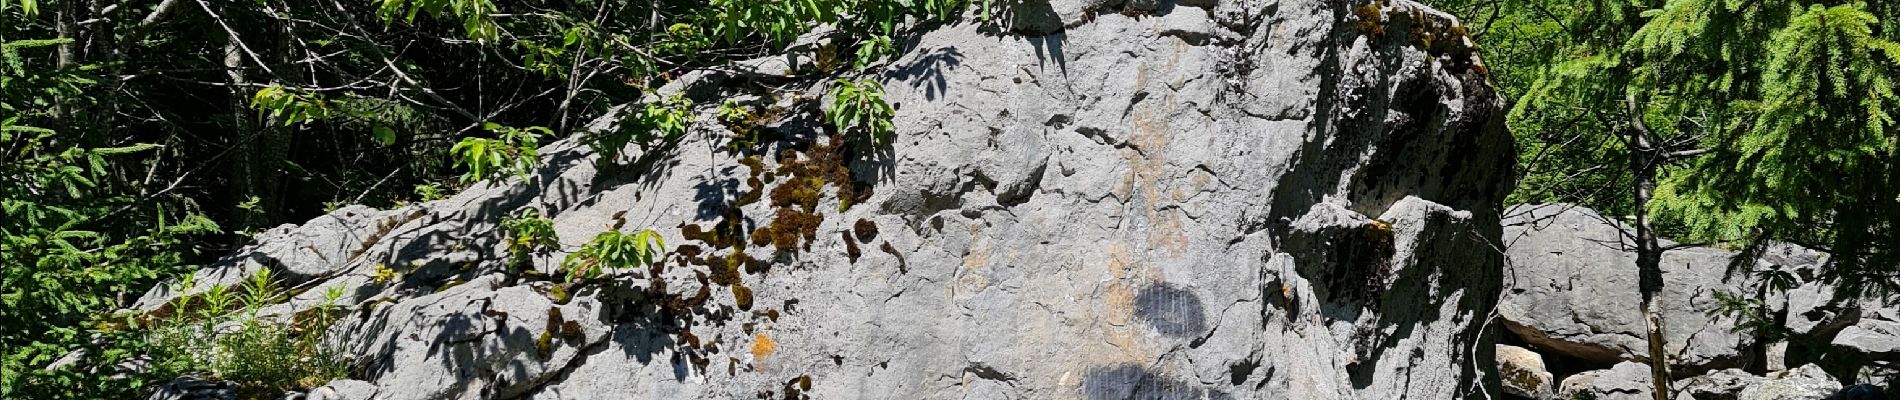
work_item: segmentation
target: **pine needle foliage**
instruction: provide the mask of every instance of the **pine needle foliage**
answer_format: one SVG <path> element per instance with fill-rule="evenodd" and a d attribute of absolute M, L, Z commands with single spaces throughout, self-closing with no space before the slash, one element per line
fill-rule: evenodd
<path fill-rule="evenodd" d="M 1691 239 L 1732 243 L 1749 248 L 1759 240 L 1784 240 L 1827 250 L 1832 256 L 1825 275 L 1843 285 L 1845 295 L 1893 296 L 1900 268 L 1891 244 L 1900 242 L 1900 195 L 1897 145 L 1900 135 L 1893 113 L 1900 110 L 1900 97 L 1893 88 L 1900 75 L 1900 45 L 1892 40 L 1893 32 L 1880 32 L 1880 19 L 1863 3 L 1830 5 L 1786 2 L 1788 19 L 1762 43 L 1759 55 L 1750 60 L 1760 72 L 1748 85 L 1734 85 L 1746 95 L 1729 103 L 1728 121 L 1714 129 L 1708 144 L 1719 151 L 1671 177 L 1652 208 L 1683 223 Z"/>
<path fill-rule="evenodd" d="M 1463 14 L 1483 44 L 1502 92 L 1513 98 L 1508 124 L 1519 139 L 1523 175 L 1511 202 L 1574 202 L 1602 210 L 1609 215 L 1631 215 L 1640 207 L 1652 212 L 1658 231 L 1681 240 L 1755 251 L 1772 241 L 1792 242 L 1832 253 L 1823 277 L 1845 286 L 1843 298 L 1894 294 L 1900 282 L 1900 260 L 1890 248 L 1900 241 L 1900 193 L 1895 114 L 1900 108 L 1894 85 L 1900 78 L 1900 6 L 1887 2 L 1787 0 L 1487 1 L 1439 1 L 1439 5 Z M 1651 139 L 1683 158 L 1648 160 L 1661 167 L 1654 197 L 1645 205 L 1630 202 L 1628 176 L 1617 166 L 1627 163 L 1628 145 L 1616 137 L 1630 113 L 1654 132 Z"/>

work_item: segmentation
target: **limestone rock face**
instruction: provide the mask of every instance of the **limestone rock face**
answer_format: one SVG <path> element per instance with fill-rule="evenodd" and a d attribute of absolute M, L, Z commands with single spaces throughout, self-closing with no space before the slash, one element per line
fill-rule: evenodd
<path fill-rule="evenodd" d="M 152 400 L 233 400 L 237 398 L 235 385 L 227 382 L 209 382 L 189 377 L 179 377 L 158 387 L 147 399 Z"/>
<path fill-rule="evenodd" d="M 1633 248 L 1618 229 L 1619 222 L 1590 210 L 1561 204 L 1516 206 L 1508 211 L 1504 229 L 1512 272 L 1499 312 L 1509 330 L 1536 349 L 1603 365 L 1648 358 L 1645 328 L 1641 318 Z M 1692 371 L 1739 367 L 1747 361 L 1746 349 L 1756 342 L 1752 336 L 1734 331 L 1736 318 L 1709 315 L 1719 305 L 1714 292 L 1753 293 L 1742 279 L 1724 280 L 1732 252 L 1709 248 L 1692 247 L 1665 252 L 1662 262 L 1665 284 L 1661 298 L 1670 362 Z"/>
<path fill-rule="evenodd" d="M 1735 400 L 1741 390 L 1764 381 L 1763 377 L 1753 375 L 1739 369 L 1726 369 L 1715 371 L 1703 375 L 1680 380 L 1674 383 L 1673 387 L 1677 392 L 1676 398 L 1703 400 Z"/>
<path fill-rule="evenodd" d="M 299 267 L 298 294 L 270 312 L 291 316 L 334 287 L 351 315 L 328 332 L 365 371 L 346 389 L 383 399 L 820 398 L 825 399 L 1014 398 L 1480 398 L 1497 395 L 1492 314 L 1502 278 L 1499 209 L 1513 166 L 1513 147 L 1481 63 L 1448 15 L 1405 1 L 1386 1 L 1370 22 L 1346 2 L 1311 0 L 1030 0 L 989 23 L 971 17 L 917 34 L 894 61 L 871 72 L 897 110 L 893 144 L 872 149 L 829 138 L 819 113 L 828 78 L 789 68 L 768 77 L 702 75 L 690 92 L 699 121 L 684 141 L 607 160 L 572 139 L 542 148 L 544 166 L 529 179 L 477 185 L 449 199 L 387 211 L 348 209 L 264 241 L 199 274 L 242 276 L 306 242 L 318 244 L 319 262 Z M 670 251 L 659 269 L 615 271 L 583 285 L 558 280 L 560 259 L 607 229 L 650 229 L 664 236 Z M 525 207 L 550 215 L 562 247 L 513 264 L 499 221 Z M 725 97 L 771 112 L 758 149 L 719 151 L 733 133 L 713 116 Z M 750 78 L 799 91 L 770 99 L 740 94 Z M 142 304 L 158 307 L 177 294 L 156 289 Z M 1407 37 L 1410 31 L 1445 33 L 1430 42 Z M 351 234 L 312 228 L 334 220 Z M 593 128 L 617 129 L 610 117 Z"/>
<path fill-rule="evenodd" d="M 1742 390 L 1737 397 L 1740 400 L 1819 400 L 1828 398 L 1842 388 L 1839 383 L 1818 366 L 1809 364 L 1788 371 L 1772 374 L 1764 381 Z"/>
<path fill-rule="evenodd" d="M 1885 360 L 1892 360 L 1900 357 L 1900 322 L 1872 319 L 1865 319 L 1842 330 L 1834 337 L 1833 346 L 1868 355 Z"/>
<path fill-rule="evenodd" d="M 1550 399 L 1554 397 L 1554 376 L 1547 369 L 1541 355 L 1523 348 L 1509 345 L 1498 345 L 1496 350 L 1498 366 L 1504 392 L 1514 396 L 1533 399 Z"/>
<path fill-rule="evenodd" d="M 333 381 L 322 386 L 311 390 L 304 396 L 303 400 L 372 400 L 376 393 L 376 386 L 370 383 L 358 380 L 346 380 Z"/>
<path fill-rule="evenodd" d="M 1565 379 L 1559 392 L 1559 398 L 1574 399 L 1621 400 L 1637 400 L 1652 399 L 1653 386 L 1649 365 L 1635 362 L 1622 362 L 1607 370 L 1598 370 L 1579 373 Z"/>

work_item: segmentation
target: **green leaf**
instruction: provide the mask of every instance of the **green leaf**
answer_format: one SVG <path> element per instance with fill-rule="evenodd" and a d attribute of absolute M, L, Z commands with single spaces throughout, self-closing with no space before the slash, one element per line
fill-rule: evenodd
<path fill-rule="evenodd" d="M 396 133 L 392 128 L 382 125 L 378 125 L 373 128 L 372 133 L 373 137 L 384 146 L 390 146 L 395 144 L 396 140 Z"/>

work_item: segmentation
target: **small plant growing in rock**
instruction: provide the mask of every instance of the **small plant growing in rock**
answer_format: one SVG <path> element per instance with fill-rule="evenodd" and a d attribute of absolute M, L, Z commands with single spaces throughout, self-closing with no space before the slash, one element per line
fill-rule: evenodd
<path fill-rule="evenodd" d="M 638 110 L 625 116 L 618 129 L 604 131 L 591 138 L 588 143 L 605 160 L 617 159 L 629 144 L 636 145 L 644 149 L 654 147 L 683 137 L 693 121 L 691 109 L 692 102 L 679 95 L 675 95 L 663 101 L 646 104 Z"/>
<path fill-rule="evenodd" d="M 742 124 L 753 117 L 753 113 L 747 108 L 734 99 L 727 99 L 721 103 L 718 112 L 721 122 L 730 125 Z"/>
<path fill-rule="evenodd" d="M 874 35 L 860 43 L 856 53 L 856 58 L 853 68 L 861 71 L 876 63 L 879 60 L 894 53 L 893 46 L 891 40 L 888 36 L 880 35 Z"/>
<path fill-rule="evenodd" d="M 838 80 L 829 94 L 834 98 L 832 105 L 826 112 L 826 121 L 849 138 L 861 144 L 881 146 L 889 143 L 894 135 L 893 117 L 896 110 L 885 101 L 883 87 L 874 80 L 865 79 L 860 81 Z"/>
<path fill-rule="evenodd" d="M 529 256 L 537 252 L 545 252 L 559 246 L 559 240 L 550 219 L 544 217 L 538 209 L 524 208 L 511 217 L 504 219 L 501 223 L 502 227 L 510 233 L 509 250 L 514 262 L 518 265 L 527 261 Z"/>
<path fill-rule="evenodd" d="M 424 184 L 419 184 L 414 187 L 413 191 L 417 196 L 418 200 L 424 202 L 446 199 L 448 195 L 444 189 L 439 185 L 434 183 L 428 183 Z"/>
<path fill-rule="evenodd" d="M 321 336 L 336 320 L 336 302 L 346 293 L 342 287 L 331 287 L 324 292 L 324 301 L 313 308 L 296 314 L 287 323 L 259 314 L 263 309 L 282 300 L 284 294 L 277 289 L 279 282 L 267 268 L 235 286 L 217 285 L 196 296 L 182 296 L 173 302 L 173 309 L 180 312 L 198 303 L 196 314 L 174 313 L 170 321 L 161 323 L 152 336 L 156 362 L 176 370 L 209 374 L 212 378 L 236 382 L 242 398 L 265 398 L 288 389 L 310 388 L 347 375 L 350 362 L 338 351 L 322 344 Z M 188 278 L 180 287 L 190 287 Z M 231 308 L 242 301 L 242 308 Z"/>
<path fill-rule="evenodd" d="M 662 237 L 656 231 L 646 230 L 630 233 L 614 230 L 609 230 L 598 235 L 586 244 L 578 251 L 567 256 L 562 265 L 569 282 L 597 277 L 604 269 L 626 269 L 653 264 L 665 251 L 665 245 Z"/>
<path fill-rule="evenodd" d="M 510 174 L 525 178 L 539 162 L 537 150 L 540 135 L 552 135 L 552 131 L 544 127 L 512 128 L 493 123 L 486 123 L 484 128 L 498 134 L 498 138 L 465 138 L 450 149 L 457 166 L 468 168 L 461 178 L 465 184 Z"/>
<path fill-rule="evenodd" d="M 395 270 L 382 263 L 378 263 L 373 266 L 373 271 L 372 278 L 375 283 L 380 284 L 388 282 L 398 277 L 399 273 Z"/>

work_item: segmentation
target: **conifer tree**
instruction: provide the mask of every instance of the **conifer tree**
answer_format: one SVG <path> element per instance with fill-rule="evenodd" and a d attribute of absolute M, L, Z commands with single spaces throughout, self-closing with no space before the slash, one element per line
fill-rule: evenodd
<path fill-rule="evenodd" d="M 1508 123 L 1519 138 L 1524 172 L 1514 202 L 1570 201 L 1627 217 L 1626 239 L 1635 253 L 1657 400 L 1670 396 L 1662 317 L 1655 297 L 1662 290 L 1659 235 L 1746 250 L 1730 267 L 1729 273 L 1752 273 L 1754 256 L 1770 242 L 1791 242 L 1831 253 L 1821 277 L 1839 285 L 1838 300 L 1852 301 L 1865 295 L 1891 295 L 1900 282 L 1890 244 L 1899 242 L 1900 199 L 1894 113 L 1900 106 L 1893 87 L 1900 57 L 1900 6 L 1878 3 L 1787 0 L 1740 1 L 1724 0 L 1572 1 L 1508 0 L 1495 2 L 1450 2 L 1475 28 L 1505 94 L 1517 97 Z"/>

